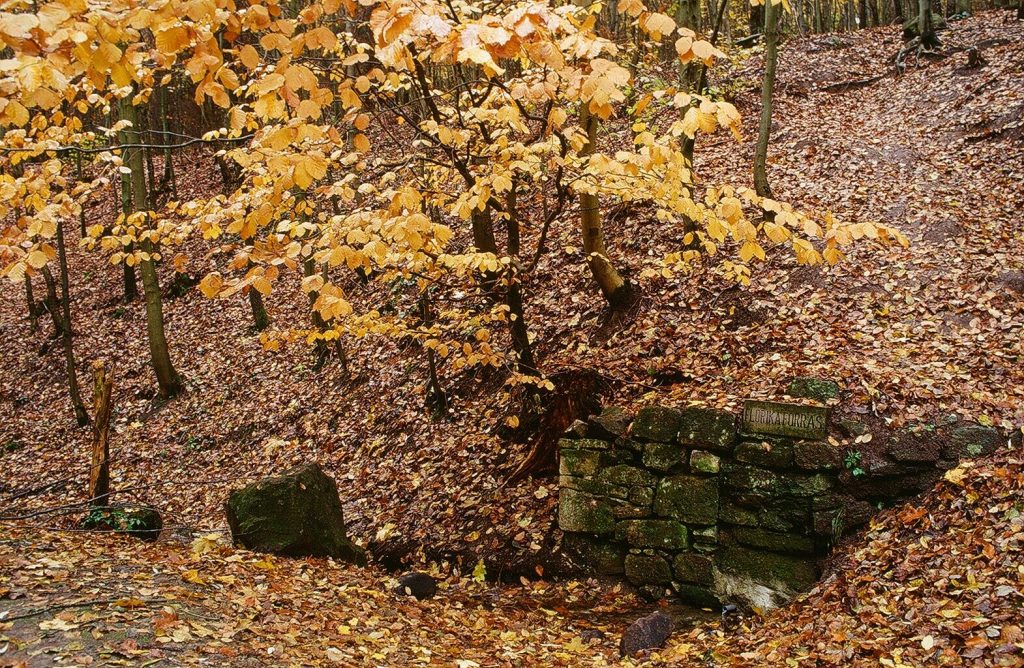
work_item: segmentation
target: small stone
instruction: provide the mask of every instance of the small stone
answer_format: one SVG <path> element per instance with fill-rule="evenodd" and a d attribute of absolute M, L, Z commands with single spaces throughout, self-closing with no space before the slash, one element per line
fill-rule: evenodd
<path fill-rule="evenodd" d="M 705 449 L 722 452 L 730 451 L 736 439 L 736 418 L 732 413 L 708 408 L 691 407 L 683 410 L 679 425 L 679 442 L 684 444 L 695 445 Z"/>
<path fill-rule="evenodd" d="M 710 526 L 708 527 L 696 527 L 690 529 L 691 538 L 695 544 L 714 545 L 718 544 L 718 530 L 717 526 Z"/>
<path fill-rule="evenodd" d="M 626 554 L 624 567 L 626 578 L 635 585 L 652 584 L 661 585 L 668 584 L 671 580 L 671 570 L 667 561 L 658 555 L 650 554 Z"/>
<path fill-rule="evenodd" d="M 613 533 L 615 526 L 615 519 L 609 504 L 583 492 L 569 488 L 562 488 L 560 492 L 558 521 L 559 527 L 562 531 L 589 533 L 597 535 L 609 534 Z"/>
<path fill-rule="evenodd" d="M 567 428 L 564 434 L 567 439 L 580 439 L 586 437 L 588 430 L 588 426 L 586 422 L 577 419 Z"/>
<path fill-rule="evenodd" d="M 675 579 L 681 582 L 710 586 L 714 584 L 713 560 L 709 557 L 697 554 L 684 552 L 677 554 L 673 562 L 673 570 Z"/>
<path fill-rule="evenodd" d="M 688 545 L 687 528 L 675 520 L 638 519 L 619 521 L 616 526 L 615 536 L 617 540 L 627 542 L 631 547 L 644 548 L 654 548 L 666 550 L 685 549 Z"/>
<path fill-rule="evenodd" d="M 681 446 L 674 444 L 666 443 L 653 442 L 645 444 L 642 459 L 643 465 L 651 469 L 665 472 L 685 462 L 686 452 Z"/>
<path fill-rule="evenodd" d="M 720 458 L 712 453 L 701 450 L 695 450 L 691 452 L 689 462 L 692 471 L 703 473 L 714 474 L 720 472 Z"/>
<path fill-rule="evenodd" d="M 788 395 L 795 398 L 809 398 L 824 403 L 832 399 L 838 399 L 840 395 L 840 389 L 838 384 L 832 380 L 814 377 L 796 377 L 790 383 L 787 390 Z"/>
<path fill-rule="evenodd" d="M 763 440 L 758 442 L 750 441 L 740 443 L 735 452 L 735 457 L 738 461 L 755 465 L 776 468 L 786 468 L 792 465 L 794 457 L 794 449 L 791 444 L 772 440 Z"/>
<path fill-rule="evenodd" d="M 674 409 L 657 406 L 642 408 L 632 426 L 632 437 L 646 441 L 673 442 L 679 430 L 680 411 Z"/>
<path fill-rule="evenodd" d="M 707 478 L 689 475 L 678 475 L 662 479 L 657 489 L 654 502 L 654 512 L 658 515 L 673 518 L 688 524 L 709 525 L 715 524 L 717 520 L 719 497 L 718 482 L 716 478 Z"/>
<path fill-rule="evenodd" d="M 849 419 L 843 419 L 838 422 L 838 427 L 841 433 L 847 437 L 854 438 L 868 433 L 869 427 L 866 423 L 857 420 Z"/>
<path fill-rule="evenodd" d="M 625 657 L 634 656 L 641 651 L 663 647 L 673 630 L 673 621 L 670 616 L 660 611 L 656 611 L 633 622 L 626 630 L 620 642 L 620 656 Z"/>
<path fill-rule="evenodd" d="M 799 441 L 794 446 L 794 461 L 798 467 L 810 470 L 836 470 L 842 465 L 842 457 L 839 450 L 826 441 Z"/>
<path fill-rule="evenodd" d="M 618 407 L 607 407 L 599 414 L 590 418 L 590 432 L 593 437 L 611 440 L 624 436 L 627 432 L 632 419 L 629 413 Z"/>
<path fill-rule="evenodd" d="M 419 572 L 410 572 L 402 575 L 398 579 L 398 583 L 394 591 L 398 596 L 413 596 L 418 600 L 422 600 L 431 598 L 437 593 L 437 584 L 435 579 L 427 573 Z"/>

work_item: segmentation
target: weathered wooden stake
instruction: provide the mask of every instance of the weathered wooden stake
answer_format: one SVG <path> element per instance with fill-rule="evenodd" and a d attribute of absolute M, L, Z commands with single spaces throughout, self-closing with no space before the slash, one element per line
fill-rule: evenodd
<path fill-rule="evenodd" d="M 94 383 L 93 395 L 95 416 L 93 423 L 92 459 L 90 474 L 89 491 L 91 505 L 95 507 L 108 505 L 110 479 L 109 468 L 109 424 L 111 413 L 112 376 L 108 374 L 104 361 L 98 360 L 93 363 Z"/>

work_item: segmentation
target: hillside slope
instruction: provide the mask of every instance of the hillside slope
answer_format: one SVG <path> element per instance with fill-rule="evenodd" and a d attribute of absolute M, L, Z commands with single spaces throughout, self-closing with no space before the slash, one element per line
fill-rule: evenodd
<path fill-rule="evenodd" d="M 842 220 L 880 220 L 903 230 L 913 241 L 908 250 L 860 247 L 837 268 L 799 268 L 781 258 L 756 267 L 750 289 L 719 282 L 709 269 L 679 279 L 642 282 L 644 298 L 635 319 L 609 332 L 571 221 L 554 230 L 534 283 L 528 286 L 528 315 L 546 373 L 592 367 L 608 380 L 607 404 L 701 403 L 734 409 L 745 397 L 778 398 L 792 375 L 813 374 L 841 380 L 849 407 L 901 422 L 952 412 L 1015 429 L 1024 421 L 1024 218 L 1024 142 L 1018 129 L 1024 102 L 1024 24 L 998 11 L 952 24 L 945 37 L 950 56 L 897 74 L 890 63 L 899 43 L 895 27 L 794 41 L 784 47 L 769 173 L 777 196 L 802 207 L 831 210 Z M 221 506 L 229 488 L 313 458 L 338 479 L 351 531 L 363 545 L 461 558 L 468 573 L 477 559 L 502 554 L 502 567 L 530 573 L 557 536 L 552 531 L 557 486 L 551 477 L 503 486 L 502 481 L 526 450 L 497 436 L 506 411 L 498 376 L 467 378 L 441 371 L 454 399 L 451 419 L 433 423 L 423 405 L 424 364 L 414 352 L 372 338 L 352 343 L 350 379 L 335 366 L 313 372 L 308 349 L 297 346 L 269 354 L 247 330 L 248 311 L 242 300 L 212 302 L 193 290 L 165 304 L 171 347 L 189 392 L 166 405 L 154 400 L 141 304 L 118 304 L 118 274 L 98 256 L 75 249 L 70 254 L 73 276 L 89 277 L 72 285 L 80 365 L 102 358 L 114 363 L 116 376 L 113 463 L 117 500 L 149 503 L 164 511 L 170 536 L 225 529 Z M 8 473 L 0 483 L 5 531 L 18 527 L 16 550 L 40 528 L 67 528 L 67 513 L 44 511 L 84 499 L 89 431 L 77 428 L 68 408 L 57 347 L 38 353 L 44 335 L 30 336 L 19 290 L 0 292 L 0 461 Z M 746 120 L 746 142 L 715 135 L 697 142 L 697 167 L 704 182 L 747 184 L 755 130 L 757 55 L 716 75 L 716 86 L 734 93 Z M 609 218 L 610 251 L 635 276 L 681 242 L 681 231 L 663 229 L 636 210 Z M 297 279 L 267 304 L 278 327 L 307 321 Z M 213 166 L 191 170 L 183 185 L 194 194 L 217 188 Z M 46 538 L 56 550 L 74 544 L 100 554 L 108 543 L 74 535 Z M 208 271 L 207 246 L 197 240 L 189 250 L 191 273 Z M 984 43 L 985 68 L 966 70 L 966 47 Z M 90 208 L 90 219 L 113 216 L 113 198 Z M 369 289 L 352 297 L 364 305 L 383 297 Z M 622 141 L 629 129 L 613 128 L 607 142 Z M 534 229 L 524 238 L 528 249 L 536 242 Z M 287 585 L 300 566 L 288 565 Z M 101 569 L 102 557 L 82 568 Z"/>

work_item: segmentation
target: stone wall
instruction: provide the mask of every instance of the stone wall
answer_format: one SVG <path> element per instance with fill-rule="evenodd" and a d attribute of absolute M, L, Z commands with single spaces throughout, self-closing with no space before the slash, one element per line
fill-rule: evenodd
<path fill-rule="evenodd" d="M 990 452 L 1002 442 L 998 431 L 981 425 L 956 423 L 908 428 L 888 436 L 880 454 L 862 462 L 860 451 L 829 435 L 830 429 L 843 430 L 847 444 L 863 436 L 864 425 L 848 419 L 833 425 L 828 407 L 748 401 L 741 416 L 713 409 L 652 407 L 641 410 L 634 421 L 621 409 L 609 408 L 586 423 L 577 423 L 560 443 L 560 477 L 559 522 L 567 555 L 591 572 L 623 576 L 652 599 L 672 593 L 687 601 L 705 606 L 727 601 L 768 609 L 813 586 L 820 574 L 820 562 L 840 536 L 865 524 L 881 506 L 927 489 L 961 456 Z"/>

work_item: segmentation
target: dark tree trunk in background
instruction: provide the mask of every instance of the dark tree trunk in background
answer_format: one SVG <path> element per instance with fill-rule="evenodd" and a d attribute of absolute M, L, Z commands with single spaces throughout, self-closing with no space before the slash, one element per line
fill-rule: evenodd
<path fill-rule="evenodd" d="M 762 89 L 762 106 L 758 139 L 755 151 L 754 170 L 754 183 L 757 194 L 762 197 L 772 197 L 771 191 L 766 172 L 767 151 L 771 132 L 773 101 L 773 93 L 778 57 L 777 53 L 779 34 L 777 17 L 780 7 L 767 0 L 765 7 L 765 70 Z"/>
<path fill-rule="evenodd" d="M 60 274 L 60 279 L 63 331 L 63 345 L 69 393 L 78 426 L 85 426 L 90 421 L 79 389 L 73 344 L 73 330 L 70 304 L 68 267 L 62 221 L 58 221 L 56 236 Z"/>

